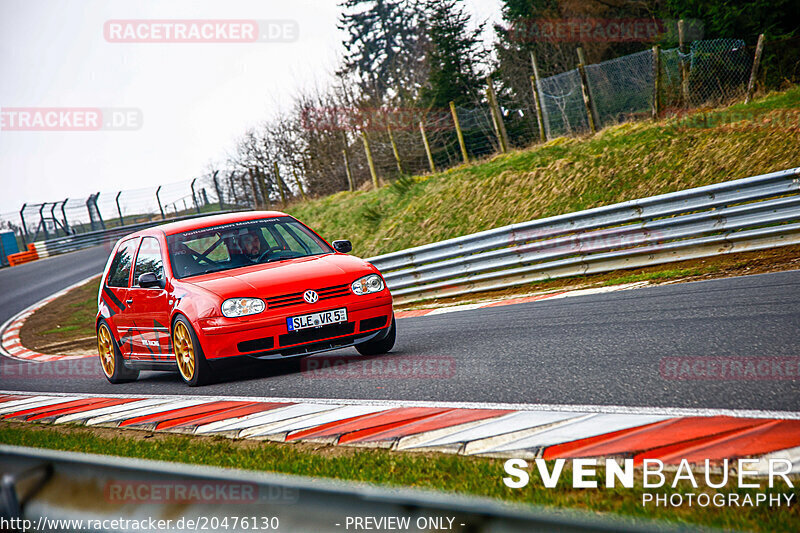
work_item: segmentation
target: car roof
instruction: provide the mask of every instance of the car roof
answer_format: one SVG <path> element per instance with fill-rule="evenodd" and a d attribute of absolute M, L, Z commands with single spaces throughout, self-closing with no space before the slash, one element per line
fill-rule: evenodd
<path fill-rule="evenodd" d="M 126 238 L 139 236 L 152 235 L 162 232 L 167 235 L 171 235 L 184 232 L 196 230 L 219 225 L 260 219 L 279 216 L 289 216 L 285 213 L 276 211 L 247 211 L 245 212 L 238 212 L 204 216 L 178 221 L 167 223 L 133 233 L 125 237 Z"/>

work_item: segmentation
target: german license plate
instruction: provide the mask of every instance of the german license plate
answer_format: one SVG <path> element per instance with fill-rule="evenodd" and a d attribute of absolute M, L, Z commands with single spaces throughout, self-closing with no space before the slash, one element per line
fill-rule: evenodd
<path fill-rule="evenodd" d="M 347 321 L 347 312 L 346 308 L 325 311 L 287 318 L 287 326 L 289 331 L 295 331 L 303 329 L 319 327 L 327 325 L 339 323 Z"/>

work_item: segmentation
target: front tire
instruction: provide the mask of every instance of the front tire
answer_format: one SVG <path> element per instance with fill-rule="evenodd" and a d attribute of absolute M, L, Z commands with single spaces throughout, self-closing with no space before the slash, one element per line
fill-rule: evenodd
<path fill-rule="evenodd" d="M 97 330 L 98 348 L 102 370 L 105 376 L 111 384 L 115 384 L 133 381 L 137 379 L 140 371 L 126 368 L 117 342 L 112 333 L 109 325 L 105 320 L 101 320 Z"/>
<path fill-rule="evenodd" d="M 192 387 L 208 383 L 211 372 L 196 335 L 189 321 L 184 316 L 178 316 L 173 323 L 173 348 L 180 376 L 186 384 Z"/>
<path fill-rule="evenodd" d="M 377 340 L 373 340 L 362 343 L 355 346 L 356 350 L 362 355 L 372 356 L 373 355 L 379 355 L 387 353 L 393 348 L 396 338 L 396 322 L 393 315 L 391 325 L 388 334 L 383 339 Z"/>

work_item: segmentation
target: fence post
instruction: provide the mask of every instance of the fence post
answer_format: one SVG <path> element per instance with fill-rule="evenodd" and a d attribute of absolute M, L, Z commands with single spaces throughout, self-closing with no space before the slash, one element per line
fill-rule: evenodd
<path fill-rule="evenodd" d="M 65 206 L 69 198 L 65 198 L 61 205 L 61 209 L 63 220 L 65 231 L 69 234 L 71 233 L 69 225 L 65 211 Z"/>
<path fill-rule="evenodd" d="M 224 201 L 221 189 L 220 188 L 217 176 L 218 176 L 219 171 L 217 170 L 213 172 L 212 179 L 218 199 L 219 206 L 220 210 L 224 210 Z"/>
<path fill-rule="evenodd" d="M 458 117 L 456 108 L 454 102 L 450 101 L 449 103 L 450 109 L 455 127 L 459 144 L 461 150 L 464 163 L 469 163 L 468 153 L 466 147 L 463 135 Z"/>
<path fill-rule="evenodd" d="M 196 179 L 193 179 L 190 185 L 191 190 L 193 199 L 193 202 L 197 213 L 199 214 L 201 213 L 200 204 L 197 198 L 197 195 L 195 189 L 195 184 L 198 178 L 194 178 Z"/>
<path fill-rule="evenodd" d="M 89 200 L 86 204 L 91 203 L 94 209 L 94 213 L 97 217 L 98 221 L 100 225 L 101 229 L 105 230 L 106 228 L 101 214 L 97 205 L 97 200 L 101 192 L 98 192 L 93 195 L 90 195 Z M 91 207 L 90 209 L 90 217 L 91 215 Z"/>
<path fill-rule="evenodd" d="M 307 200 L 306 194 L 303 187 L 302 183 L 297 174 L 296 170 L 293 165 L 292 168 L 292 172 L 295 182 L 304 201 Z"/>
<path fill-rule="evenodd" d="M 46 205 L 46 203 L 42 203 L 39 210 L 40 220 L 40 225 L 43 231 L 45 240 L 49 239 L 47 228 L 47 225 L 44 218 L 43 213 L 44 208 Z M 94 230 L 94 219 L 90 216 L 91 229 Z M 91 210 L 90 213 L 91 216 Z M 38 230 L 37 233 L 38 235 Z"/>
<path fill-rule="evenodd" d="M 254 173 L 252 168 L 248 168 L 248 172 L 251 189 L 251 193 L 253 200 L 253 208 L 257 210 L 259 206 L 258 192 L 257 190 Z"/>
<path fill-rule="evenodd" d="M 115 197 L 115 201 L 117 208 L 120 222 L 120 226 L 124 226 L 124 218 L 122 214 L 121 207 L 119 201 L 122 191 L 119 191 Z"/>
<path fill-rule="evenodd" d="M 229 185 L 231 190 L 231 194 L 234 202 L 238 207 L 239 202 L 239 198 L 236 191 L 235 175 L 235 171 L 231 171 L 229 178 Z"/>
<path fill-rule="evenodd" d="M 402 164 L 399 153 L 399 151 L 392 132 L 391 125 L 387 124 L 387 129 L 393 152 L 396 162 L 399 174 L 402 175 L 405 173 Z"/>
<path fill-rule="evenodd" d="M 348 154 L 346 149 L 343 149 L 342 151 L 344 159 L 346 174 L 348 182 L 348 188 L 349 192 L 354 192 L 354 183 L 350 167 L 349 162 Z"/>
<path fill-rule="evenodd" d="M 163 221 L 166 217 L 165 218 L 165 213 L 159 196 L 162 186 L 159 186 L 156 191 L 156 197 L 162 218 Z"/>
<path fill-rule="evenodd" d="M 680 73 L 681 85 L 681 96 L 684 108 L 688 108 L 690 103 L 689 98 L 689 78 L 688 67 L 685 58 L 686 53 L 685 34 L 685 23 L 682 18 L 678 23 L 679 49 L 678 49 Z"/>
<path fill-rule="evenodd" d="M 544 125 L 543 109 L 538 85 L 540 77 L 539 74 L 537 61 L 534 53 L 531 51 L 530 56 L 533 70 L 533 74 L 531 77 L 531 81 L 538 124 L 540 139 L 543 142 L 547 140 Z"/>
<path fill-rule="evenodd" d="M 263 172 L 260 168 L 256 168 L 256 176 L 258 181 L 258 185 L 261 192 L 262 200 L 262 205 L 266 207 L 267 209 L 271 209 L 271 202 L 268 190 L 267 191 L 265 176 Z M 281 198 L 283 199 L 282 191 L 280 191 L 280 185 L 279 187 L 279 191 L 281 194 Z"/>
<path fill-rule="evenodd" d="M 585 57 L 582 47 L 578 47 L 577 51 L 578 59 L 579 57 L 578 69 L 581 81 L 583 99 L 590 129 L 593 134 L 597 132 L 597 122 L 594 113 L 587 75 L 585 69 Z"/>
<path fill-rule="evenodd" d="M 282 207 L 285 207 L 286 203 L 286 199 L 284 189 L 284 185 L 280 175 L 278 164 L 276 161 L 273 161 L 273 167 L 276 180 L 279 191 L 281 202 Z"/>
<path fill-rule="evenodd" d="M 757 43 L 750 77 L 747 89 L 747 93 L 745 103 L 749 103 L 752 97 L 755 87 L 756 80 L 764 45 L 764 34 L 760 34 Z"/>
<path fill-rule="evenodd" d="M 54 213 L 57 203 L 58 202 L 54 202 L 51 207 L 50 213 L 51 215 L 51 219 L 53 220 L 54 226 L 55 237 L 58 237 L 58 226 L 60 225 L 56 218 Z M 66 231 L 65 234 L 66 236 Z"/>
<path fill-rule="evenodd" d="M 652 49 L 653 57 L 653 93 L 652 116 L 653 120 L 657 120 L 660 112 L 660 97 L 661 79 L 660 56 L 660 45 L 654 45 Z"/>
<path fill-rule="evenodd" d="M 28 203 L 24 203 L 21 208 L 19 212 L 23 233 L 22 235 L 23 247 L 27 245 L 28 233 L 26 224 L 24 216 L 24 211 Z"/>
<path fill-rule="evenodd" d="M 432 153 L 426 133 L 423 122 L 421 119 L 419 122 L 419 127 L 427 156 L 431 173 L 435 173 L 436 169 Z"/>
<path fill-rule="evenodd" d="M 490 109 L 494 124 L 498 140 L 502 153 L 506 153 L 508 149 L 508 136 L 503 122 L 501 113 L 497 102 L 491 77 L 487 77 L 487 87 L 486 91 L 490 106 Z"/>
<path fill-rule="evenodd" d="M 374 188 L 377 190 L 379 186 L 378 183 L 378 177 L 376 172 L 372 155 L 368 139 L 366 133 L 362 128 L 361 133 L 363 143 L 373 184 Z"/>

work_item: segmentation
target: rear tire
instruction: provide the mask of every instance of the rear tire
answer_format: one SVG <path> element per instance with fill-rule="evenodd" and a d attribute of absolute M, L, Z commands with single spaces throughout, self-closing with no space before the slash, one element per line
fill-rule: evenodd
<path fill-rule="evenodd" d="M 391 325 L 387 336 L 379 340 L 373 340 L 362 343 L 355 346 L 356 350 L 362 355 L 379 355 L 387 353 L 393 348 L 396 338 L 396 322 L 393 315 Z"/>
<path fill-rule="evenodd" d="M 98 347 L 102 371 L 110 383 L 116 384 L 133 381 L 137 379 L 139 375 L 139 370 L 131 369 L 126 368 L 117 342 L 108 324 L 105 320 L 101 320 L 97 329 Z"/>
<path fill-rule="evenodd" d="M 180 314 L 173 322 L 172 344 L 178 367 L 179 374 L 185 383 L 191 387 L 203 385 L 210 381 L 211 373 L 209 366 L 193 328 L 188 320 Z"/>

